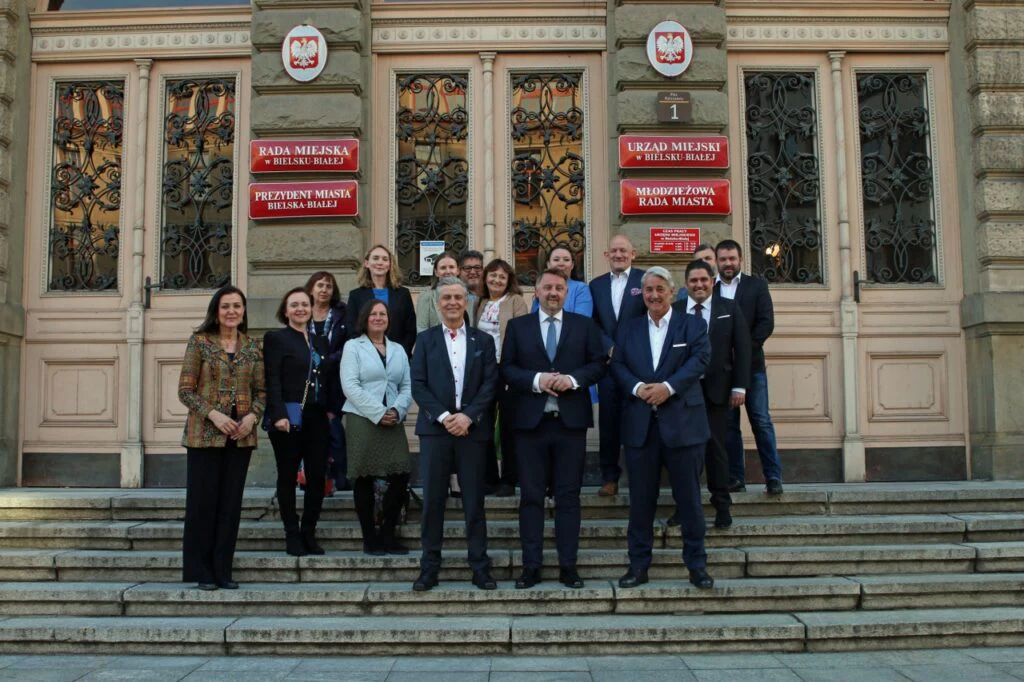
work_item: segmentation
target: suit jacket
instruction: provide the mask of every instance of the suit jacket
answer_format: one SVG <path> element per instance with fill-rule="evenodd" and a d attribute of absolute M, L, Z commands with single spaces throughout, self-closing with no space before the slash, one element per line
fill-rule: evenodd
<path fill-rule="evenodd" d="M 586 283 L 578 280 L 570 279 L 568 282 L 566 299 L 563 308 L 566 312 L 570 312 L 583 315 L 589 317 L 593 315 L 593 300 L 589 288 Z M 539 301 L 535 295 L 529 312 L 537 312 L 539 309 Z"/>
<path fill-rule="evenodd" d="M 540 313 L 536 312 L 513 319 L 508 325 L 502 349 L 501 373 L 509 388 L 510 398 L 515 404 L 511 425 L 516 429 L 533 429 L 541 422 L 548 394 L 533 392 L 534 377 L 540 372 L 557 372 L 573 376 L 580 389 L 565 392 L 558 397 L 558 407 L 561 419 L 568 428 L 586 429 L 593 425 L 592 403 L 587 387 L 597 383 L 606 371 L 605 354 L 597 326 L 588 316 L 563 312 L 562 326 L 554 361 L 549 360 L 541 332 Z"/>
<path fill-rule="evenodd" d="M 734 299 L 748 324 L 752 343 L 752 351 L 751 372 L 766 372 L 766 367 L 763 349 L 763 345 L 774 331 L 774 318 L 773 305 L 767 282 L 760 277 L 743 273 L 740 278 Z M 715 297 L 720 296 L 720 283 L 716 282 L 714 292 Z"/>
<path fill-rule="evenodd" d="M 635 317 L 643 316 L 646 312 L 642 294 L 641 281 L 645 270 L 633 267 L 630 271 L 620 308 L 619 317 L 616 319 L 611 294 L 611 275 L 607 273 L 592 280 L 589 286 L 594 302 L 593 318 L 602 331 L 602 338 L 606 351 L 614 345 L 619 325 Z"/>
<path fill-rule="evenodd" d="M 415 310 L 409 290 L 405 287 L 399 287 L 389 290 L 389 299 L 388 303 L 390 324 L 387 334 L 388 338 L 403 346 L 410 357 L 416 340 L 416 325 Z M 359 314 L 366 302 L 374 298 L 373 289 L 368 287 L 359 287 L 350 291 L 347 306 L 347 316 L 346 323 L 350 336 L 354 335 Z"/>
<path fill-rule="evenodd" d="M 727 405 L 733 388 L 749 389 L 750 383 L 751 344 L 748 325 L 741 311 L 735 302 L 716 295 L 710 299 L 710 322 L 708 332 L 711 349 L 711 359 L 701 381 L 706 401 L 715 405 Z M 674 314 L 686 315 L 688 300 L 684 299 L 673 304 Z"/>
<path fill-rule="evenodd" d="M 396 409 L 400 421 L 404 421 L 412 403 L 411 380 L 409 362 L 402 346 L 386 338 L 386 357 L 384 363 L 370 339 L 364 334 L 346 344 L 340 367 L 340 380 L 346 399 L 342 411 L 359 415 L 377 424 L 387 411 L 392 408 Z"/>
<path fill-rule="evenodd" d="M 648 330 L 648 316 L 633 319 L 621 326 L 611 362 L 611 371 L 624 396 L 621 435 L 623 444 L 628 447 L 643 447 L 652 423 L 656 423 L 663 442 L 673 448 L 704 444 L 710 437 L 703 394 L 699 380 L 709 364 L 711 354 L 706 325 L 693 316 L 681 315 L 673 311 L 658 367 L 654 369 Z M 636 383 L 668 382 L 676 392 L 657 409 L 657 421 L 652 418 L 653 408 L 632 394 Z"/>
<path fill-rule="evenodd" d="M 474 422 L 467 437 L 476 441 L 486 441 L 492 438 L 494 421 L 493 409 L 498 383 L 498 370 L 495 358 L 495 346 L 491 336 L 467 325 L 466 348 L 467 364 L 464 370 L 463 389 L 461 409 L 456 409 L 455 385 L 442 324 L 418 334 L 411 364 L 412 394 L 420 409 L 414 433 L 420 436 L 433 436 L 446 435 L 448 430 L 436 419 L 445 412 L 455 413 L 462 412 Z"/>
<path fill-rule="evenodd" d="M 272 423 L 288 417 L 285 402 L 300 403 L 306 395 L 306 405 L 317 404 L 328 407 L 327 377 L 323 374 L 324 363 L 329 351 L 329 346 L 326 337 L 310 335 L 308 344 L 302 333 L 288 326 L 266 332 L 264 339 L 264 358 L 267 393 L 267 412 Z M 320 390 L 316 391 L 315 382 L 306 390 L 306 383 L 310 376 L 310 359 L 309 342 L 322 358 L 318 374 Z"/>

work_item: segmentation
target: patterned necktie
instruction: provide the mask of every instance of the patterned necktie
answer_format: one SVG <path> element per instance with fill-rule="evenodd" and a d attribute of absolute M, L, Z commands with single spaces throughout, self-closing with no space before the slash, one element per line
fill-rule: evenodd
<path fill-rule="evenodd" d="M 555 323 L 557 319 L 550 315 L 547 319 L 548 328 L 546 335 L 546 341 L 545 348 L 550 361 L 554 362 L 557 348 L 557 341 Z"/>
<path fill-rule="evenodd" d="M 702 304 L 698 303 L 694 305 L 693 314 L 703 319 L 703 308 Z"/>
<path fill-rule="evenodd" d="M 453 342 L 457 337 L 457 330 L 453 330 L 449 329 L 448 332 Z"/>

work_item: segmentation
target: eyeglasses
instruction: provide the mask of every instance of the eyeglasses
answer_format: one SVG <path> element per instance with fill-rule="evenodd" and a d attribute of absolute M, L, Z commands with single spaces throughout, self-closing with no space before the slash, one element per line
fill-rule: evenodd
<path fill-rule="evenodd" d="M 469 271 L 482 271 L 483 267 L 482 265 L 466 265 L 461 267 L 462 270 Z"/>

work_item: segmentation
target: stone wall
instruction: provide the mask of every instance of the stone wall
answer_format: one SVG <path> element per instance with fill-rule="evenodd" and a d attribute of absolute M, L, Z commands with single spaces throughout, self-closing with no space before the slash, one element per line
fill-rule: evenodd
<path fill-rule="evenodd" d="M 610 234 L 624 233 L 633 241 L 641 265 L 664 265 L 680 275 L 690 257 L 659 255 L 653 259 L 649 252 L 649 226 L 700 226 L 703 241 L 714 243 L 732 235 L 732 217 L 687 219 L 677 216 L 624 217 L 620 214 L 619 180 L 625 177 L 677 178 L 679 171 L 620 171 L 618 167 L 618 138 L 620 134 L 728 134 L 729 102 L 727 87 L 726 14 L 722 0 L 709 0 L 672 3 L 651 3 L 623 0 L 621 4 L 612 0 L 608 4 L 609 175 L 609 198 Z M 671 80 L 658 74 L 649 63 L 646 54 L 647 33 L 663 20 L 675 20 L 687 28 L 693 40 L 694 56 L 687 72 Z M 670 90 L 687 91 L 691 94 L 693 121 L 689 125 L 659 124 L 656 112 L 657 92 Z M 728 171 L 699 170 L 686 172 L 687 176 L 697 178 L 728 178 Z M 733 187 L 733 203 L 741 197 L 740 187 Z M 600 254 L 605 246 L 594 244 L 595 253 Z"/>
<path fill-rule="evenodd" d="M 1024 478 L 1024 401 L 1020 388 L 1024 383 L 1024 0 L 954 0 L 951 10 L 952 76 L 958 157 L 961 235 L 965 277 L 965 297 L 961 310 L 967 341 L 968 399 L 973 476 L 980 478 Z"/>
<path fill-rule="evenodd" d="M 0 0 L 0 485 L 12 485 L 16 482 L 17 462 L 17 439 L 21 340 L 24 332 L 24 312 L 22 306 L 23 256 L 24 248 L 26 177 L 24 170 L 27 166 L 30 89 L 30 40 L 26 0 Z"/>

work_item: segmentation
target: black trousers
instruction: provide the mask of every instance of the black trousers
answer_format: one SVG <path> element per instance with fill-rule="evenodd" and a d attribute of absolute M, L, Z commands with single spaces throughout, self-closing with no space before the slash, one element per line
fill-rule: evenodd
<path fill-rule="evenodd" d="M 497 449 L 494 445 L 494 440 L 490 441 L 488 447 L 488 456 L 486 476 L 486 482 L 491 485 L 506 484 L 515 487 L 518 483 L 518 475 L 515 445 L 515 432 L 510 425 L 512 421 L 511 410 L 513 406 L 509 400 L 503 398 L 500 402 L 498 408 L 499 413 L 497 426 L 500 430 L 500 437 L 502 458 L 500 474 L 497 457 Z"/>
<path fill-rule="evenodd" d="M 237 448 L 232 440 L 227 447 L 211 448 L 187 448 L 186 508 L 183 543 L 183 581 L 188 582 L 226 582 L 232 580 L 232 566 L 239 526 L 245 481 L 253 448 Z"/>
<path fill-rule="evenodd" d="M 598 383 L 598 410 L 600 463 L 603 482 L 618 482 L 622 470 L 619 463 L 622 446 L 621 441 L 621 422 L 623 406 L 623 399 L 622 392 L 617 383 L 610 375 L 606 375 Z"/>
<path fill-rule="evenodd" d="M 560 568 L 576 568 L 581 522 L 580 496 L 586 456 L 586 429 L 569 429 L 557 418 L 544 416 L 536 429 L 516 431 L 521 499 L 519 522 L 524 568 L 540 568 L 543 562 L 544 508 L 545 493 L 549 485 L 553 492 L 555 505 L 554 519 L 556 545 Z"/>
<path fill-rule="evenodd" d="M 299 467 L 303 462 L 306 482 L 301 524 L 303 528 L 315 529 L 322 509 L 330 435 L 328 420 L 325 409 L 318 405 L 307 405 L 303 412 L 303 422 L 300 430 L 285 433 L 272 428 L 269 434 L 277 466 L 277 495 L 280 514 L 287 532 L 299 531 L 299 520 L 296 508 L 296 480 Z"/>
<path fill-rule="evenodd" d="M 388 484 L 382 500 L 382 515 L 379 533 L 379 538 L 391 541 L 395 539 L 395 531 L 403 504 L 407 496 L 409 473 L 399 473 L 384 477 Z M 374 484 L 377 477 L 365 476 L 353 479 L 352 484 L 355 510 L 362 530 L 364 542 L 373 543 L 378 536 L 375 514 L 375 501 Z"/>
<path fill-rule="evenodd" d="M 421 570 L 436 572 L 440 569 L 445 510 L 450 475 L 457 466 L 461 489 L 468 548 L 468 563 L 474 571 L 490 568 L 490 561 L 487 555 L 487 536 L 484 500 L 486 442 L 444 435 L 440 436 L 420 436 L 420 469 L 423 485 L 423 501 L 421 535 L 422 550 Z"/>
<path fill-rule="evenodd" d="M 716 405 L 706 401 L 707 415 L 711 436 L 706 446 L 705 458 L 707 487 L 711 495 L 712 506 L 717 510 L 728 509 L 731 505 L 732 500 L 728 491 L 729 475 L 729 462 L 726 441 L 729 427 L 730 409 L 728 405 Z"/>

